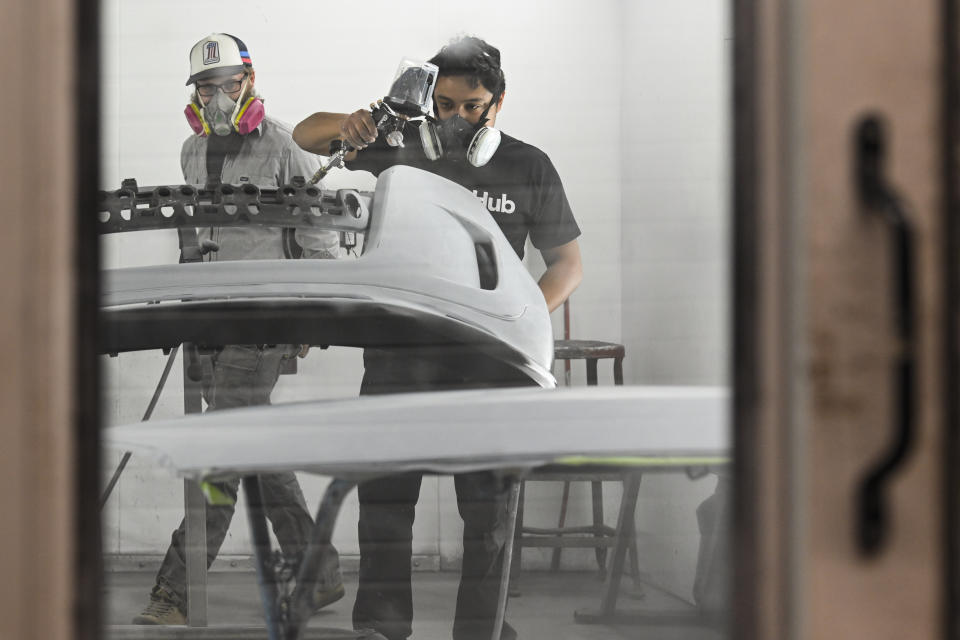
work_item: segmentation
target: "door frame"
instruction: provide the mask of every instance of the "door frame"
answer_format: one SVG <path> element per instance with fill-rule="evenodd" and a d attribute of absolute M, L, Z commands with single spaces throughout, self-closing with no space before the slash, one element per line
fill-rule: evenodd
<path fill-rule="evenodd" d="M 733 0 L 734 78 L 732 137 L 732 212 L 733 284 L 732 360 L 734 465 L 732 536 L 733 577 L 730 624 L 739 639 L 756 640 L 772 637 L 796 640 L 803 613 L 798 602 L 799 552 L 796 536 L 797 463 L 791 434 L 794 382 L 778 374 L 794 362 L 791 320 L 794 302 L 788 294 L 794 258 L 789 240 L 792 197 L 789 191 L 792 158 L 784 151 L 797 131 L 791 129 L 791 100 L 796 89 L 788 84 L 791 60 L 797 45 L 793 31 L 796 9 L 790 0 Z M 944 382 L 943 517 L 943 638 L 960 639 L 960 490 L 960 352 L 960 154 L 960 7 L 957 0 L 940 1 L 942 103 L 942 179 L 945 186 L 941 211 L 943 227 L 943 339 L 949 356 L 944 359 Z M 778 452 L 787 463 L 778 468 L 765 463 Z"/>
<path fill-rule="evenodd" d="M 943 460 L 944 529 L 943 534 L 945 556 L 943 625 L 945 639 L 952 640 L 960 639 L 960 561 L 960 489 L 960 467 L 957 463 L 960 458 L 960 264 L 956 261 L 960 253 L 960 31 L 960 5 L 957 0 L 942 0 L 941 14 L 942 64 L 942 124 L 944 132 L 942 154 L 942 177 L 944 188 L 943 221 L 945 248 L 943 252 L 944 342 L 946 348 L 944 409 L 945 425 Z"/>
<path fill-rule="evenodd" d="M 97 640 L 103 635 L 103 570 L 102 537 L 99 498 L 101 490 L 100 472 L 102 457 L 100 435 L 101 416 L 100 401 L 102 388 L 99 349 L 100 260 L 97 201 L 100 182 L 101 137 L 100 116 L 101 107 L 99 74 L 100 64 L 100 9 L 98 0 L 75 0 L 75 72 L 76 146 L 73 152 L 78 201 L 75 242 L 76 270 L 74 276 L 77 302 L 74 321 L 77 340 L 74 346 L 76 367 L 73 399 L 75 410 L 75 450 L 74 519 L 77 544 L 74 563 L 75 633 L 76 640 Z"/>
<path fill-rule="evenodd" d="M 732 313 L 731 360 L 733 457 L 732 564 L 731 637 L 758 640 L 767 638 L 794 639 L 796 615 L 795 510 L 797 485 L 791 451 L 794 389 L 789 366 L 796 356 L 794 341 L 795 296 L 793 234 L 794 215 L 763 215 L 759 212 L 792 212 L 789 172 L 794 170 L 787 150 L 795 132 L 791 130 L 792 87 L 788 86 L 792 47 L 790 2 L 783 0 L 732 0 L 734 36 L 732 130 Z"/>

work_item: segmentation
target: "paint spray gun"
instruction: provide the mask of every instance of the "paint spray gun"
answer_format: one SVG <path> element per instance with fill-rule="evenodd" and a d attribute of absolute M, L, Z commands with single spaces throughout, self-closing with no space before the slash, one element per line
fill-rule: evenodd
<path fill-rule="evenodd" d="M 406 123 L 410 121 L 422 120 L 431 115 L 433 108 L 433 93 L 438 73 L 438 67 L 430 63 L 406 59 L 402 59 L 388 94 L 382 99 L 370 105 L 372 118 L 379 132 L 390 147 L 404 147 L 403 130 Z M 325 177 L 332 169 L 344 166 L 344 159 L 347 154 L 355 149 L 343 140 L 334 140 L 330 146 L 330 159 L 314 175 L 309 182 L 315 184 Z"/>

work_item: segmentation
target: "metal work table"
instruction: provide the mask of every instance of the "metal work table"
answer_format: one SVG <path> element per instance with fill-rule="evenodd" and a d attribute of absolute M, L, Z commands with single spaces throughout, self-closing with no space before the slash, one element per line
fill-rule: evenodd
<path fill-rule="evenodd" d="M 493 469 L 515 480 L 510 505 L 515 518 L 519 480 L 529 470 L 543 466 L 578 467 L 609 465 L 632 470 L 620 512 L 620 519 L 632 517 L 641 473 L 652 470 L 674 470 L 697 466 L 724 466 L 728 460 L 727 394 L 723 389 L 688 387 L 605 387 L 556 390 L 520 389 L 372 396 L 341 401 L 304 403 L 226 411 L 106 429 L 106 446 L 153 458 L 185 478 L 201 481 L 239 474 L 251 503 L 248 509 L 270 640 L 299 638 L 310 612 L 309 600 L 321 551 L 329 543 L 336 517 L 345 495 L 359 480 L 408 471 L 443 474 Z M 317 525 L 295 590 L 289 600 L 278 602 L 268 563 L 269 545 L 255 474 L 290 470 L 335 476 L 317 511 Z M 505 609 L 512 546 L 506 545 L 498 625 Z M 620 572 L 610 572 L 602 609 L 614 607 Z M 617 544 L 614 555 L 625 553 L 625 545 Z"/>

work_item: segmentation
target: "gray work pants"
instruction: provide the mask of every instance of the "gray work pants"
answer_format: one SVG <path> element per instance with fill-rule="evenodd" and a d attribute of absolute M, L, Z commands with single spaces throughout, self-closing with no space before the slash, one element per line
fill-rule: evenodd
<path fill-rule="evenodd" d="M 270 404 L 270 395 L 277 381 L 284 359 L 294 357 L 298 349 L 295 345 L 258 346 L 254 345 L 232 345 L 215 352 L 203 366 L 211 375 L 205 376 L 203 394 L 210 411 L 232 408 Z M 265 511 L 285 557 L 295 559 L 302 557 L 308 543 L 313 523 L 295 474 L 288 472 L 259 475 Z M 186 613 L 185 521 L 172 534 L 171 543 L 157 575 L 157 583 L 178 597 L 181 609 Z M 206 505 L 207 568 L 212 564 L 224 540 L 233 515 L 239 482 L 239 478 L 213 484 L 216 488 L 232 499 L 230 505 Z M 334 548 L 329 557 L 324 558 L 318 587 L 328 590 L 341 582 L 338 556 Z"/>

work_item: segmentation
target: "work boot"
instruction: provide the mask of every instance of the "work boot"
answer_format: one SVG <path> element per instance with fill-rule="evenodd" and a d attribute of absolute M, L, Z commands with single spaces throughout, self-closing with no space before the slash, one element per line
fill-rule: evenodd
<path fill-rule="evenodd" d="M 186 625 L 186 615 L 180 605 L 180 599 L 174 594 L 160 585 L 156 585 L 151 592 L 149 604 L 140 614 L 133 618 L 132 623 L 136 625 Z"/>
<path fill-rule="evenodd" d="M 315 612 L 343 598 L 345 593 L 339 562 L 339 554 L 331 547 L 332 553 L 324 554 L 321 568 L 314 592 L 314 600 Z"/>
<path fill-rule="evenodd" d="M 317 611 L 343 598 L 345 594 L 345 589 L 342 581 L 331 587 L 324 585 L 318 585 L 314 593 L 314 603 Z"/>

